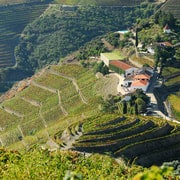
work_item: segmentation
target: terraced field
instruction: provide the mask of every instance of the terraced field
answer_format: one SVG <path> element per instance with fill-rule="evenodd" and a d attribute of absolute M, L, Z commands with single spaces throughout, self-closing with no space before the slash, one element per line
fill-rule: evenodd
<path fill-rule="evenodd" d="M 73 149 L 84 152 L 92 153 L 96 152 L 97 153 L 110 154 L 117 158 L 122 157 L 126 159 L 131 162 L 135 162 L 136 164 L 149 167 L 154 164 L 161 165 L 165 161 L 170 161 L 175 159 L 180 160 L 180 153 L 179 149 L 180 141 L 180 134 L 179 127 L 172 124 L 167 123 L 155 118 L 154 119 L 139 117 L 141 118 L 129 117 L 118 117 L 118 115 L 104 115 L 97 117 L 93 118 L 84 123 L 83 127 L 84 131 L 83 135 L 74 143 Z"/>
<path fill-rule="evenodd" d="M 180 6 L 180 1 L 178 0 L 168 0 L 166 4 L 163 6 L 162 10 L 169 12 L 172 12 L 170 13 L 174 14 L 174 16 L 178 19 L 180 19 L 180 10 L 179 12 Z"/>
<path fill-rule="evenodd" d="M 88 89 L 87 84 L 84 80 L 89 78 L 92 80 L 88 82 L 88 86 L 93 87 L 97 80 L 91 70 L 85 69 L 79 65 L 73 65 L 69 65 L 59 66 L 54 66 L 50 67 L 39 76 L 35 78 L 31 81 L 31 85 L 18 94 L 14 97 L 0 104 L 0 141 L 1 145 L 8 146 L 16 142 L 21 141 L 25 139 L 29 136 L 36 139 L 36 133 L 41 130 L 48 129 L 52 125 L 56 124 L 57 121 L 62 121 L 64 124 L 64 119 L 80 114 L 84 113 L 84 116 L 90 112 L 88 111 L 92 111 L 97 107 L 90 107 L 89 100 L 94 98 L 92 95 L 91 89 Z M 87 90 L 88 93 L 84 95 L 83 93 Z M 73 121 L 71 117 L 69 122 Z"/>
<path fill-rule="evenodd" d="M 37 17 L 41 15 L 43 11 L 47 8 L 47 5 L 43 4 L 29 4 L 23 5 L 24 4 L 20 5 L 4 6 L 0 7 L 0 68 L 9 67 L 15 65 L 14 50 L 14 49 L 18 42 L 18 38 L 20 37 L 22 31 L 27 24 L 31 22 Z"/>
<path fill-rule="evenodd" d="M 144 0 L 115 0 L 111 1 L 107 0 L 97 0 L 99 1 L 91 0 L 69 0 L 71 1 L 67 0 L 56 0 L 54 1 L 61 4 L 74 5 L 100 5 L 105 6 L 109 5 L 114 6 L 133 6 L 138 5 L 142 2 L 144 2 Z"/>

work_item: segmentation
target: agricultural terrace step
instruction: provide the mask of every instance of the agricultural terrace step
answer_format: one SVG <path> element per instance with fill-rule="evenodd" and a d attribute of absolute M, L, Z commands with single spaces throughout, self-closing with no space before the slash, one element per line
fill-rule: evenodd
<path fill-rule="evenodd" d="M 100 126 L 99 124 L 97 125 L 93 128 L 90 129 L 93 129 L 93 132 L 103 131 L 107 129 L 111 129 L 122 126 L 123 125 L 127 124 L 135 120 L 133 119 L 135 118 L 130 118 L 126 119 L 122 121 L 118 122 L 115 124 L 111 124 L 104 126 Z M 87 131 L 84 133 L 85 135 L 89 133 L 89 131 Z M 92 133 L 92 130 L 91 131 Z M 115 132 L 116 134 L 116 131 Z"/>
<path fill-rule="evenodd" d="M 135 163 L 139 165 L 146 166 L 144 167 L 149 167 L 153 165 L 153 164 L 158 165 L 162 165 L 162 163 L 166 161 L 167 162 L 173 161 L 175 159 L 180 161 L 180 143 L 177 144 L 173 146 L 171 146 L 167 149 L 162 150 L 154 152 L 149 153 L 146 155 L 141 156 L 137 158 L 136 157 Z"/>
<path fill-rule="evenodd" d="M 122 155 L 130 159 L 134 159 L 136 157 L 140 156 L 140 155 L 148 153 L 158 149 L 160 150 L 161 149 L 168 148 L 168 147 L 177 143 L 180 143 L 180 132 L 175 133 L 177 134 L 173 134 L 166 136 L 158 138 L 152 139 L 129 145 L 121 149 L 116 152 L 115 153 L 116 156 L 122 156 Z"/>
<path fill-rule="evenodd" d="M 32 85 L 36 86 L 40 88 L 48 91 L 52 93 L 57 93 L 57 90 L 53 88 L 45 86 L 39 84 L 34 81 L 32 81 Z"/>
<path fill-rule="evenodd" d="M 156 127 L 158 127 L 151 121 L 148 122 L 144 124 L 138 124 L 138 125 L 133 127 L 133 128 L 131 127 L 127 129 L 121 131 L 113 134 L 103 135 L 103 137 L 93 137 L 89 139 L 78 140 L 78 142 L 94 142 L 101 141 L 112 140 L 116 140 L 122 138 L 124 138 L 135 135 L 136 134 L 141 133 L 150 129 L 150 130 Z"/>
<path fill-rule="evenodd" d="M 135 120 L 127 124 L 118 126 L 118 127 L 113 128 L 109 129 L 99 130 L 98 132 L 96 131 L 92 131 L 88 133 L 83 134 L 85 135 L 95 135 L 102 134 L 111 133 L 121 130 L 119 129 L 124 129 L 134 126 L 132 125 L 137 125 L 135 124 L 142 122 L 138 119 Z"/>
<path fill-rule="evenodd" d="M 35 135 L 34 134 L 34 133 L 41 129 L 45 128 L 43 121 L 42 122 L 41 118 L 37 118 L 37 119 L 24 123 L 23 124 L 18 127 L 20 127 L 23 134 L 23 136 Z"/>
<path fill-rule="evenodd" d="M 115 119 L 105 123 L 101 123 L 103 124 L 99 125 L 100 127 L 109 125 L 114 124 L 116 124 L 125 120 L 127 118 L 123 117 L 119 117 Z"/>
<path fill-rule="evenodd" d="M 97 152 L 105 152 L 109 151 L 114 152 L 121 148 L 125 147 L 126 145 L 131 144 L 142 141 L 153 138 L 161 137 L 170 133 L 170 131 L 174 128 L 168 125 L 165 125 L 163 128 L 159 129 L 156 128 L 146 132 L 146 130 L 144 133 L 136 134 L 133 136 L 122 139 L 117 139 L 119 140 L 113 141 L 107 140 L 107 142 L 103 141 L 101 141 L 95 144 L 86 143 L 81 145 L 81 143 L 75 144 L 75 148 L 78 148 L 83 149 L 86 151 L 91 151 L 91 153 L 94 149 Z"/>
<path fill-rule="evenodd" d="M 14 128 L 16 129 L 13 129 L 1 135 L 0 134 L 1 143 L 4 145 L 2 146 L 7 146 L 19 141 L 20 141 L 20 140 L 22 137 L 22 135 L 18 128 Z"/>

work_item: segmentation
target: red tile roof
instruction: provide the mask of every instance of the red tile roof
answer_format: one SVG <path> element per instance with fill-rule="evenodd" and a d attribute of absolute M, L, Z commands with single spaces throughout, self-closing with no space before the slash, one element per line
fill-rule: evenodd
<path fill-rule="evenodd" d="M 150 76 L 146 74 L 137 74 L 139 75 L 135 75 L 134 78 L 135 79 L 148 79 L 149 81 L 150 77 Z"/>
<path fill-rule="evenodd" d="M 148 82 L 147 81 L 139 80 L 137 81 L 133 81 L 131 85 L 132 86 L 147 86 Z"/>
<path fill-rule="evenodd" d="M 172 47 L 173 45 L 169 42 L 161 42 L 158 44 L 165 46 L 167 46 Z"/>
<path fill-rule="evenodd" d="M 131 68 L 133 67 L 128 64 L 124 62 L 116 60 L 112 60 L 111 62 L 110 60 L 110 64 L 115 66 L 116 67 L 121 68 L 119 69 L 126 70 Z"/>

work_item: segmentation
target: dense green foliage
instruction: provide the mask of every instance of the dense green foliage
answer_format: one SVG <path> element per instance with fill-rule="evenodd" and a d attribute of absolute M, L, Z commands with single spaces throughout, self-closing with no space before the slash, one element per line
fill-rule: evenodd
<path fill-rule="evenodd" d="M 176 175 L 180 175 L 180 161 L 174 160 L 176 161 L 168 162 L 163 163 L 163 166 L 168 167 L 172 167 L 174 170 L 174 174 Z"/>
<path fill-rule="evenodd" d="M 74 152 L 70 151 L 66 151 L 50 152 L 46 150 L 41 150 L 40 148 L 34 147 L 29 150 L 24 152 L 10 151 L 3 149 L 0 150 L 0 157 L 1 161 L 0 168 L 0 178 L 3 179 L 62 179 L 66 180 L 73 179 L 80 180 L 87 179 L 91 180 L 92 179 L 96 180 L 100 179 L 104 179 L 119 180 L 117 179 L 126 180 L 147 180 L 161 178 L 159 179 L 170 178 L 175 178 L 171 166 L 175 164 L 175 162 L 169 163 L 159 168 L 154 166 L 149 169 L 144 169 L 138 166 L 133 165 L 132 167 L 128 167 L 122 160 L 119 165 L 114 159 L 107 156 L 103 155 L 94 154 L 89 157 L 85 157 L 84 155 Z"/>
<path fill-rule="evenodd" d="M 175 29 L 176 23 L 176 19 L 173 15 L 172 13 L 166 13 L 162 11 L 157 12 L 154 16 L 154 21 L 155 23 L 160 25 L 162 28 L 167 24 L 169 25 L 169 27 L 173 29 L 174 27 Z"/>
<path fill-rule="evenodd" d="M 42 3 L 38 3 L 32 4 L 30 3 L 26 5 L 18 5 L 6 6 L 0 7 L 0 32 L 1 30 L 0 37 L 0 91 L 3 92 L 7 90 L 14 82 L 14 80 L 21 79 L 19 78 L 27 77 L 29 74 L 22 69 L 17 68 L 7 69 L 3 69 L 6 67 L 10 67 L 16 64 L 14 54 L 14 49 L 17 44 L 18 44 L 18 40 L 21 35 L 21 33 L 25 26 L 36 18 L 46 9 L 47 5 L 47 4 Z"/>
<path fill-rule="evenodd" d="M 170 12 L 178 19 L 180 19 L 180 15 L 179 11 L 180 7 L 180 1 L 178 0 L 168 0 L 166 3 L 161 9 L 166 12 Z"/>
<path fill-rule="evenodd" d="M 102 99 L 101 106 L 101 107 L 102 112 L 108 113 L 112 113 L 118 110 L 118 106 L 117 102 L 118 104 L 121 100 L 121 97 L 119 96 L 115 96 L 109 95 L 109 96 L 108 98 L 104 100 L 105 99 Z"/>
<path fill-rule="evenodd" d="M 34 148 L 30 150 L 23 153 L 8 151 L 1 149 L 0 152 L 0 157 L 1 161 L 0 168 L 0 178 L 7 179 L 64 179 L 62 178 L 69 179 L 73 179 L 74 176 L 76 180 L 87 179 L 112 179 L 110 180 L 117 179 L 131 179 L 138 172 L 142 171 L 142 168 L 135 166 L 131 167 L 133 168 L 128 167 L 123 163 L 119 165 L 115 160 L 109 157 L 96 154 L 89 157 L 85 157 L 84 155 L 79 154 L 75 152 L 64 152 L 60 151 L 52 153 L 47 151 L 40 150 L 39 148 Z"/>
<path fill-rule="evenodd" d="M 173 167 L 169 167 L 165 166 L 160 167 L 160 168 L 156 166 L 152 166 L 150 169 L 149 171 L 149 169 L 144 172 L 139 173 L 132 179 L 135 180 L 159 180 L 168 179 L 175 178 L 175 175 L 173 175 Z"/>
<path fill-rule="evenodd" d="M 144 2 L 144 0 L 115 0 L 111 1 L 107 0 L 97 0 L 99 1 L 93 0 L 54 0 L 55 2 L 66 5 L 96 5 L 109 6 L 107 5 L 114 6 L 133 6 L 140 5 L 141 2 Z"/>
<path fill-rule="evenodd" d="M 101 73 L 104 75 L 108 74 L 109 72 L 109 68 L 103 63 L 105 62 L 99 62 L 101 63 L 97 63 L 94 67 L 94 73 L 100 72 Z"/>
<path fill-rule="evenodd" d="M 25 29 L 23 33 L 25 35 L 21 39 L 19 46 L 16 48 L 15 53 L 18 64 L 18 66 L 24 68 L 33 70 L 34 69 L 43 67 L 47 63 L 57 62 L 60 58 L 77 49 L 85 43 L 89 41 L 94 37 L 105 33 L 109 31 L 114 31 L 129 26 L 142 11 L 138 7 L 135 12 L 133 8 L 121 8 L 113 7 L 115 8 L 104 7 L 106 8 L 98 7 L 78 7 L 75 11 L 71 12 L 67 11 L 62 11 L 59 16 L 56 12 L 46 16 L 43 16 L 34 22 Z M 56 8 L 60 8 L 58 5 Z"/>
<path fill-rule="evenodd" d="M 0 0 L 0 5 L 4 5 L 2 6 L 7 5 L 19 4 L 30 3 L 34 3 L 45 2 L 49 2 L 52 0 Z"/>
<path fill-rule="evenodd" d="M 98 36 L 98 37 L 93 39 L 89 42 L 87 43 L 82 47 L 80 47 L 79 51 L 78 49 L 78 54 L 76 56 L 77 59 L 80 60 L 86 60 L 91 57 L 93 57 L 100 56 L 100 52 L 101 53 L 106 51 L 106 48 L 103 42 L 102 43 L 102 38 L 105 36 Z"/>
<path fill-rule="evenodd" d="M 118 105 L 119 109 L 122 114 L 141 114 L 147 111 L 146 110 L 146 109 L 150 101 L 148 96 L 141 90 L 137 89 L 134 93 L 130 95 L 130 100 L 127 102 L 124 101 L 119 103 Z"/>
<path fill-rule="evenodd" d="M 34 4 L 20 5 L 6 6 L 0 7 L 0 28 L 1 32 L 0 37 L 0 68 L 3 67 L 7 67 L 11 66 L 15 64 L 14 59 L 14 47 L 17 45 L 20 34 L 23 30 L 26 25 L 31 22 L 36 18 L 46 9 L 47 5 L 46 5 L 42 3 L 36 3 Z"/>
<path fill-rule="evenodd" d="M 111 31 L 116 31 L 120 29 L 124 29 L 131 26 L 133 22 L 135 22 L 137 16 L 146 17 L 150 15 L 144 13 L 145 8 L 149 9 L 152 14 L 153 10 L 153 6 L 133 7 L 77 7 L 72 10 L 63 10 L 59 5 L 54 5 L 42 16 L 26 27 L 23 32 L 23 36 L 21 36 L 19 45 L 15 49 L 15 55 L 17 63 L 17 67 L 16 70 L 10 70 L 10 72 L 5 72 L 6 76 L 2 76 L 4 80 L 9 80 L 9 76 L 6 75 L 9 73 L 23 71 L 25 76 L 28 74 L 32 74 L 36 69 L 41 68 L 47 64 L 54 63 L 58 62 L 60 58 L 64 57 L 71 52 L 76 50 L 83 45 L 95 37 Z M 20 79 L 19 75 L 15 80 Z M 82 55 L 81 59 L 84 57 Z"/>

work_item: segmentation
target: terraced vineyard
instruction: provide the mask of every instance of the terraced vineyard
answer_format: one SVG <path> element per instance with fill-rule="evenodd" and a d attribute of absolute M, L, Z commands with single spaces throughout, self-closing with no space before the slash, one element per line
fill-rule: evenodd
<path fill-rule="evenodd" d="M 0 143 L 4 146 L 8 146 L 16 142 L 26 139 L 27 136 L 36 137 L 36 133 L 44 129 L 48 130 L 50 126 L 57 123 L 57 121 L 61 121 L 61 119 L 64 124 L 64 119 L 68 120 L 67 119 L 75 114 L 78 116 L 78 114 L 82 115 L 82 111 L 86 116 L 86 112 L 94 111 L 95 107 L 90 107 L 89 100 L 94 98 L 92 95 L 93 91 L 87 87 L 89 86 L 93 87 L 97 80 L 91 70 L 85 69 L 79 65 L 73 65 L 69 65 L 59 66 L 54 66 L 50 67 L 44 71 L 42 71 L 41 75 L 35 78 L 31 81 L 31 85 L 18 94 L 14 97 L 0 104 Z M 89 78 L 88 85 L 84 80 Z M 88 93 L 82 94 L 87 90 Z M 73 120 L 70 118 L 70 122 Z"/>
<path fill-rule="evenodd" d="M 144 0 L 115 0 L 111 1 L 107 0 L 97 0 L 99 1 L 91 0 L 70 0 L 72 1 L 66 0 L 56 0 L 54 1 L 61 4 L 74 5 L 100 5 L 105 6 L 109 5 L 114 6 L 133 6 L 138 5 L 142 2 L 144 2 Z"/>
<path fill-rule="evenodd" d="M 7 67 L 9 67 L 15 65 L 14 53 L 14 49 L 18 42 L 18 38 L 20 37 L 22 31 L 27 24 L 31 22 L 37 17 L 41 15 L 43 11 L 47 8 L 47 5 L 43 4 L 29 4 L 23 5 L 24 4 L 20 5 L 4 6 L 0 7 L 0 68 Z"/>
<path fill-rule="evenodd" d="M 179 12 L 180 6 L 180 1 L 178 0 L 168 0 L 166 4 L 163 6 L 162 10 L 169 12 L 172 12 L 170 13 L 174 14 L 174 16 L 178 19 L 180 19 L 180 10 Z"/>
<path fill-rule="evenodd" d="M 165 161 L 171 161 L 175 159 L 180 160 L 180 127 L 155 118 L 154 119 L 142 117 L 137 118 L 133 117 L 118 117 L 118 115 L 103 115 L 98 117 L 92 118 L 85 122 L 83 126 L 84 132 L 82 136 L 74 143 L 73 149 L 84 152 L 93 153 L 97 153 L 110 154 L 117 158 L 122 157 L 126 159 L 131 162 L 135 162 L 136 164 L 149 167 L 154 164 L 161 165 Z"/>

